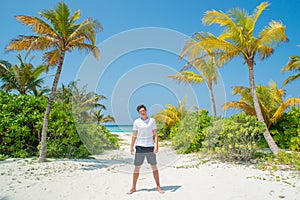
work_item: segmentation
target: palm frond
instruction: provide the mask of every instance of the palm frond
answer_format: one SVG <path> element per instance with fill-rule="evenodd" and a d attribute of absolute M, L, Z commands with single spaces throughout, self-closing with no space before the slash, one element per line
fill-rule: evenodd
<path fill-rule="evenodd" d="M 287 65 L 284 66 L 281 70 L 281 72 L 286 72 L 294 70 L 300 70 L 300 56 L 290 56 L 290 59 Z"/>
<path fill-rule="evenodd" d="M 253 51 L 257 51 L 259 58 L 262 60 L 270 56 L 274 53 L 274 49 L 272 47 L 261 45 L 257 45 L 253 50 Z"/>
<path fill-rule="evenodd" d="M 299 79 L 300 75 L 300 56 L 291 56 L 289 61 L 288 64 L 281 69 L 281 73 L 282 72 L 294 71 L 299 72 L 295 74 L 290 76 L 286 79 L 284 80 L 283 85 L 284 86 L 289 83 L 296 80 L 297 79 Z"/>
<path fill-rule="evenodd" d="M 259 34 L 259 38 L 257 41 L 257 45 L 267 46 L 270 47 L 274 47 L 278 45 L 279 43 L 284 41 L 287 42 L 288 40 L 287 36 L 285 34 L 285 27 L 282 23 L 275 21 L 271 21 Z"/>
<path fill-rule="evenodd" d="M 80 18 L 81 14 L 81 12 L 82 11 L 78 10 L 77 11 L 76 10 L 70 20 L 70 24 L 74 24 L 76 20 Z"/>
<path fill-rule="evenodd" d="M 69 44 L 69 48 L 71 49 L 75 49 L 74 48 L 80 51 L 92 52 L 92 53 L 95 58 L 99 60 L 101 56 L 100 53 L 100 51 L 98 47 L 91 44 L 79 42 L 73 41 Z"/>
<path fill-rule="evenodd" d="M 242 110 L 249 115 L 251 115 L 255 116 L 256 114 L 255 109 L 251 106 L 244 102 L 232 101 L 233 102 L 228 102 L 226 103 L 222 106 L 222 110 L 226 110 L 230 108 L 233 109 Z"/>
<path fill-rule="evenodd" d="M 187 83 L 191 83 L 195 84 L 202 83 L 204 80 L 204 78 L 200 75 L 190 71 L 179 71 L 181 72 L 177 72 L 174 76 L 168 76 L 168 77 L 176 80 L 180 83 L 183 82 Z"/>
<path fill-rule="evenodd" d="M 53 37 L 57 36 L 57 34 L 54 29 L 41 19 L 36 17 L 26 16 L 21 15 L 19 16 L 14 17 L 21 23 L 31 27 L 33 31 L 37 33 L 37 34 L 44 35 L 42 34 L 50 35 Z"/>
<path fill-rule="evenodd" d="M 204 52 L 204 49 L 199 42 L 199 41 L 192 40 L 188 40 L 185 45 L 179 57 L 179 60 L 183 58 L 186 54 L 188 56 L 188 60 L 192 60 L 199 57 L 199 55 L 203 50 Z"/>
<path fill-rule="evenodd" d="M 9 69 L 11 66 L 11 64 L 7 61 L 4 60 L 0 60 L 0 69 L 2 69 L 6 71 L 9 71 Z"/>
<path fill-rule="evenodd" d="M 212 52 L 217 55 L 220 54 L 220 56 L 222 56 L 228 52 L 231 52 L 231 54 L 236 55 L 242 54 L 243 56 L 247 56 L 247 52 L 243 51 L 245 50 L 241 48 L 233 43 L 227 41 L 219 38 L 209 33 L 205 33 L 204 35 L 203 33 L 203 38 L 201 42 L 199 42 L 199 45 L 203 46 L 201 47 L 203 48 L 209 52 Z"/>
<path fill-rule="evenodd" d="M 102 31 L 103 29 L 103 28 L 97 20 L 94 20 L 89 18 L 85 20 L 79 25 L 75 27 L 77 28 L 73 30 L 69 36 L 70 39 L 72 39 L 79 36 L 84 36 L 83 38 L 87 39 L 88 40 L 94 45 L 96 45 L 95 40 L 95 35 L 98 31 Z"/>
<path fill-rule="evenodd" d="M 298 105 L 300 105 L 300 98 L 291 98 L 287 100 L 276 110 L 276 111 L 272 117 L 271 120 L 272 123 L 274 123 L 283 115 L 285 110 L 290 107 Z"/>
<path fill-rule="evenodd" d="M 251 16 L 251 17 L 253 20 L 252 26 L 250 30 L 251 30 L 251 34 L 253 34 L 254 29 L 257 22 L 262 12 L 268 7 L 269 7 L 270 3 L 267 2 L 263 2 L 259 5 L 258 5 Z"/>
<path fill-rule="evenodd" d="M 113 117 L 109 115 L 108 115 L 104 117 L 103 116 L 102 121 L 103 123 L 110 122 L 115 122 L 115 121 L 114 117 Z"/>
<path fill-rule="evenodd" d="M 288 77 L 288 78 L 284 80 L 283 85 L 283 86 L 287 84 L 300 78 L 300 72 L 296 74 Z"/>
<path fill-rule="evenodd" d="M 55 42 L 53 38 L 45 36 L 46 37 L 40 36 L 26 36 L 20 35 L 18 38 L 11 40 L 9 44 L 7 45 L 6 50 L 7 51 L 17 50 L 21 51 L 26 50 L 29 52 L 32 50 L 46 50 L 53 46 L 53 42 Z"/>
<path fill-rule="evenodd" d="M 227 14 L 221 11 L 211 10 L 213 11 L 209 11 L 205 12 L 203 19 L 202 17 L 202 22 L 207 25 L 217 24 L 221 26 L 225 26 L 227 29 L 231 29 L 234 32 L 240 32 L 240 30 L 237 26 Z"/>
<path fill-rule="evenodd" d="M 58 64 L 60 56 L 60 51 L 59 49 L 55 49 L 55 50 L 44 53 L 43 58 L 43 60 L 51 66 L 56 66 Z"/>
<path fill-rule="evenodd" d="M 48 67 L 48 65 L 41 65 L 37 66 L 37 67 L 33 69 L 32 73 L 32 77 L 34 78 L 38 78 L 42 73 L 46 72 L 46 71 Z"/>

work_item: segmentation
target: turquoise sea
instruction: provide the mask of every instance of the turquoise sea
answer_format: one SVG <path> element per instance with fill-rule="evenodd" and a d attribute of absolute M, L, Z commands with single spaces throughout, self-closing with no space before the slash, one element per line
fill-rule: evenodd
<path fill-rule="evenodd" d="M 132 132 L 132 125 L 105 125 L 106 128 L 111 132 Z"/>

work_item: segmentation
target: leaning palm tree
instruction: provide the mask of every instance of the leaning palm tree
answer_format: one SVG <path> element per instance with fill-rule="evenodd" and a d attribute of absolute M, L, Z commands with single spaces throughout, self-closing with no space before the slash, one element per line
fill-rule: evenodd
<path fill-rule="evenodd" d="M 1 88 L 5 91 L 7 92 L 12 91 L 17 91 L 21 94 L 33 93 L 37 91 L 38 88 L 40 88 L 44 78 L 40 78 L 41 74 L 45 72 L 48 66 L 46 65 L 40 65 L 36 67 L 29 63 L 24 63 L 22 58 L 19 54 L 17 57 L 19 61 L 19 65 L 12 65 L 8 62 L 4 61 L 0 61 L 0 78 L 2 82 L 2 84 Z"/>
<path fill-rule="evenodd" d="M 213 115 L 215 116 L 217 115 L 215 101 L 213 90 L 213 84 L 217 84 L 218 72 L 218 67 L 216 63 L 214 58 L 210 58 L 208 59 L 197 59 L 195 62 L 187 64 L 187 67 L 185 67 L 174 75 L 169 77 L 174 79 L 178 81 L 179 83 L 181 82 L 197 84 L 201 84 L 204 81 L 207 85 L 209 90 L 212 107 Z M 196 71 L 196 72 L 185 70 L 183 70 L 189 66 L 192 66 Z"/>
<path fill-rule="evenodd" d="M 258 33 L 258 36 L 254 36 L 255 27 L 261 14 L 270 4 L 266 2 L 262 2 L 250 16 L 245 10 L 237 8 L 232 9 L 227 13 L 214 10 L 206 12 L 203 18 L 203 23 L 208 25 L 217 24 L 224 27 L 224 31 L 217 37 L 210 33 L 196 33 L 200 41 L 195 44 L 187 44 L 184 51 L 189 51 L 191 48 L 195 52 L 201 53 L 205 49 L 212 53 L 217 57 L 219 61 L 227 62 L 236 57 L 241 57 L 248 66 L 249 74 L 249 79 L 254 106 L 258 120 L 265 124 L 265 122 L 261 110 L 255 88 L 254 72 L 255 59 L 257 55 L 262 60 L 272 55 L 274 48 L 280 43 L 288 40 L 285 34 L 285 26 L 281 23 L 276 21 L 272 21 Z M 267 128 L 264 134 L 264 136 L 271 150 L 274 154 L 278 153 L 279 149 Z M 194 60 L 195 59 L 200 56 L 195 54 Z"/>
<path fill-rule="evenodd" d="M 16 18 L 19 22 L 32 28 L 36 35 L 30 36 L 26 36 L 22 35 L 15 39 L 11 40 L 7 47 L 6 46 L 7 51 L 16 50 L 26 50 L 27 54 L 33 50 L 46 51 L 43 56 L 44 61 L 48 63 L 49 65 L 57 68 L 50 95 L 44 117 L 41 141 L 41 145 L 39 161 L 43 162 L 46 161 L 46 137 L 49 115 L 62 69 L 66 53 L 76 49 L 81 51 L 82 50 L 91 51 L 98 60 L 100 56 L 99 50 L 96 46 L 96 41 L 95 36 L 96 32 L 102 30 L 102 28 L 98 21 L 89 18 L 78 24 L 77 21 L 80 17 L 81 10 L 76 11 L 72 16 L 70 10 L 64 2 L 60 2 L 54 10 L 46 10 L 39 13 L 41 18 L 29 16 L 16 16 Z"/>
<path fill-rule="evenodd" d="M 281 69 L 281 72 L 296 71 L 296 74 L 289 76 L 285 81 L 284 79 L 283 86 L 285 86 L 287 84 L 300 78 L 300 56 L 291 56 L 289 61 L 288 64 Z"/>
<path fill-rule="evenodd" d="M 275 82 L 271 82 L 268 86 L 256 86 L 256 90 L 258 97 L 259 102 L 264 119 L 265 122 L 269 130 L 271 125 L 277 122 L 280 117 L 284 114 L 285 110 L 289 108 L 300 104 L 300 98 L 290 98 L 284 101 L 285 91 L 282 89 L 278 89 Z M 240 95 L 241 97 L 239 101 L 228 102 L 223 105 L 223 109 L 225 110 L 230 108 L 233 109 L 241 110 L 250 115 L 256 115 L 256 113 L 251 93 L 251 88 L 239 86 L 235 86 L 233 89 L 233 95 Z"/>

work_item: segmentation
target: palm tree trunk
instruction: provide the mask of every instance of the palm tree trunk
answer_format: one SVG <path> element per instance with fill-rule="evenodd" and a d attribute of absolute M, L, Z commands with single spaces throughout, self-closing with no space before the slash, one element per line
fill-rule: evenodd
<path fill-rule="evenodd" d="M 213 115 L 216 116 L 217 116 L 216 108 L 214 96 L 213 92 L 212 83 L 213 82 L 209 81 L 207 83 L 210 95 L 210 97 L 212 105 Z"/>
<path fill-rule="evenodd" d="M 249 71 L 249 79 L 251 88 L 251 92 L 253 100 L 254 106 L 258 120 L 264 124 L 266 129 L 263 134 L 266 141 L 267 142 L 270 149 L 275 155 L 278 154 L 279 149 L 275 142 L 274 141 L 269 131 L 262 114 L 261 108 L 260 108 L 258 99 L 257 94 L 255 88 L 254 77 L 253 68 L 254 64 L 254 60 L 253 59 L 247 62 Z"/>
<path fill-rule="evenodd" d="M 62 69 L 63 64 L 65 55 L 65 51 L 62 51 L 60 56 L 60 60 L 57 69 L 56 74 L 54 79 L 50 96 L 46 109 L 44 117 L 42 132 L 41 139 L 41 146 L 39 160 L 41 162 L 45 162 L 46 160 L 46 145 L 47 129 L 49 117 L 50 112 L 51 108 L 55 95 L 57 87 Z"/>

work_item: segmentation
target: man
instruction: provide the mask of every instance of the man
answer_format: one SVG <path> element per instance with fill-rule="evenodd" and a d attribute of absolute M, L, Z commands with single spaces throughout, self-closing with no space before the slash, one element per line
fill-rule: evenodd
<path fill-rule="evenodd" d="M 153 118 L 148 118 L 147 113 L 146 107 L 143 105 L 139 105 L 137 108 L 138 113 L 139 113 L 141 117 L 135 120 L 133 126 L 133 133 L 130 148 L 130 152 L 133 156 L 134 152 L 134 145 L 136 150 L 135 153 L 134 164 L 135 166 L 133 174 L 133 179 L 132 186 L 128 194 L 133 194 L 136 190 L 136 185 L 139 175 L 140 168 L 144 161 L 145 157 L 146 157 L 148 163 L 150 164 L 153 171 L 153 175 L 156 183 L 157 189 L 159 193 L 163 194 L 164 192 L 160 186 L 159 177 L 157 166 L 156 155 L 158 151 L 158 140 L 157 129 L 155 121 Z M 153 139 L 154 136 L 154 141 Z"/>

